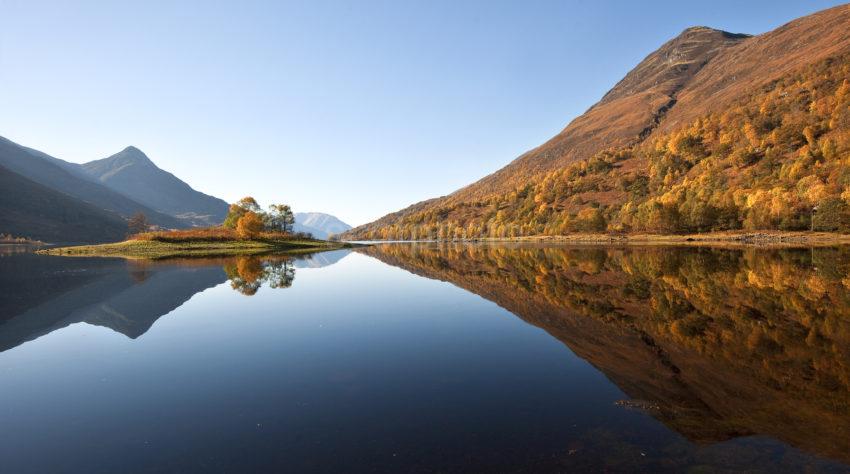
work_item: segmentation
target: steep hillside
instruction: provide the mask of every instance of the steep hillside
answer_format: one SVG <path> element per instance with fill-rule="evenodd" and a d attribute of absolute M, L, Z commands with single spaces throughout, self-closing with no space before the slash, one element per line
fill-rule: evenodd
<path fill-rule="evenodd" d="M 46 187 L 88 203 L 94 207 L 127 217 L 139 212 L 144 213 L 152 223 L 168 228 L 185 227 L 185 223 L 174 217 L 156 211 L 108 188 L 56 164 L 58 160 L 43 153 L 37 152 L 0 137 L 0 165 L 14 172 Z"/>
<path fill-rule="evenodd" d="M 127 224 L 119 215 L 102 210 L 63 193 L 47 188 L 5 168 L 0 165 L 0 232 L 20 236 L 24 236 L 49 242 L 99 242 L 119 240 L 125 236 L 127 229 Z"/>
<path fill-rule="evenodd" d="M 343 222 L 336 217 L 328 214 L 317 212 L 301 212 L 295 214 L 295 223 L 294 230 L 297 232 L 304 232 L 311 233 L 314 237 L 322 239 L 326 238 L 332 234 L 340 234 L 351 229 L 351 226 Z"/>
<path fill-rule="evenodd" d="M 806 228 L 815 207 L 829 199 L 828 209 L 844 214 L 850 194 L 842 197 L 846 184 L 841 175 L 823 170 L 841 170 L 848 151 L 847 96 L 845 86 L 850 48 L 850 6 L 839 6 L 795 21 L 754 38 L 701 27 L 690 28 L 651 54 L 583 115 L 572 121 L 560 134 L 493 174 L 446 197 L 425 201 L 344 234 L 344 239 L 498 237 L 566 232 L 639 229 L 657 232 L 744 228 Z M 772 209 L 768 217 L 754 215 L 755 203 L 769 198 L 778 200 L 793 197 L 791 214 Z M 700 192 L 703 184 L 711 186 L 708 192 Z M 807 179 L 799 190 L 796 180 Z M 839 228 L 835 225 L 834 219 L 825 228 Z"/>
<path fill-rule="evenodd" d="M 83 164 L 81 168 L 85 173 L 108 188 L 160 212 L 188 221 L 193 225 L 207 226 L 220 224 L 227 214 L 228 204 L 222 200 L 195 190 L 186 183 L 155 165 L 141 150 L 131 146 L 107 158 Z"/>

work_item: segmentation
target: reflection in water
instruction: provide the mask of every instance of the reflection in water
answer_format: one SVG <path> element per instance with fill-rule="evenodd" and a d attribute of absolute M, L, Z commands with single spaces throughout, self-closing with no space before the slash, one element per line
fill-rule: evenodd
<path fill-rule="evenodd" d="M 694 442 L 705 444 L 753 434 L 768 435 L 816 454 L 850 462 L 850 266 L 850 248 L 772 250 L 689 248 L 558 248 L 417 244 L 409 245 L 376 245 L 358 251 L 425 277 L 447 281 L 490 300 L 551 334 L 601 371 L 630 397 L 619 405 L 645 411 Z"/>
<path fill-rule="evenodd" d="M 295 276 L 295 270 L 290 257 L 280 256 L 270 256 L 265 258 L 251 257 L 238 257 L 225 263 L 224 270 L 230 281 L 231 287 L 242 294 L 250 296 L 255 294 L 264 283 L 273 288 L 287 288 L 291 286 Z"/>
<path fill-rule="evenodd" d="M 6 258 L 0 266 L 0 287 L 3 293 L 0 303 L 0 352 L 68 326 L 80 322 L 107 327 L 134 339 L 147 332 L 158 318 L 176 309 L 196 294 L 230 280 L 231 288 L 245 295 L 254 295 L 264 283 L 271 288 L 288 288 L 293 284 L 297 262 L 302 261 L 314 267 L 333 264 L 349 252 L 344 251 L 320 260 L 312 255 L 278 255 L 152 260 L 132 260 L 93 258 L 62 258 L 21 254 Z"/>

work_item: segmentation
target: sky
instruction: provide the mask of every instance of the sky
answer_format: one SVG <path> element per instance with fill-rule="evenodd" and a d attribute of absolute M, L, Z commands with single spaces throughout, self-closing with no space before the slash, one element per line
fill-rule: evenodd
<path fill-rule="evenodd" d="M 284 202 L 298 211 L 328 212 L 355 226 L 422 200 L 447 194 L 498 169 L 555 134 L 594 103 L 644 57 L 689 26 L 701 25 L 754 35 L 840 2 L 830 1 L 514 1 L 231 1 L 147 1 L 143 2 L 0 0 L 0 136 L 71 162 L 84 162 L 109 156 L 130 145 L 140 148 L 158 165 L 200 190 L 231 202 L 250 194 L 262 204 Z"/>

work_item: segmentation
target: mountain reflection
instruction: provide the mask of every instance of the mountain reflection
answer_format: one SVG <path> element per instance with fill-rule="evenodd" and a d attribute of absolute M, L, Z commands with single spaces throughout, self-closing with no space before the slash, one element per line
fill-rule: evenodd
<path fill-rule="evenodd" d="M 372 246 L 357 251 L 421 276 L 446 281 L 491 300 L 531 324 L 545 330 L 604 373 L 632 399 L 619 403 L 625 408 L 640 408 L 696 443 L 713 443 L 744 435 L 768 435 L 817 454 L 850 462 L 850 250 L 843 248 L 762 250 L 758 249 L 674 248 L 560 248 L 416 244 Z"/>
<path fill-rule="evenodd" d="M 289 288 L 294 282 L 296 267 L 318 267 L 331 265 L 347 255 L 348 251 L 334 251 L 323 255 L 277 255 L 154 260 L 131 260 L 92 258 L 62 258 L 23 254 L 2 257 L 0 268 L 0 353 L 59 329 L 81 322 L 106 327 L 134 339 L 146 333 L 160 317 L 173 311 L 198 293 L 228 281 L 233 289 L 245 295 L 254 295 L 263 285 L 272 288 Z"/>

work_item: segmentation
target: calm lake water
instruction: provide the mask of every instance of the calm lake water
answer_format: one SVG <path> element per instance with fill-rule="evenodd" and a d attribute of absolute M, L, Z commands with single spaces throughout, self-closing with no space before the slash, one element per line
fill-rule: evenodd
<path fill-rule="evenodd" d="M 567 472 L 584 470 L 594 472 L 849 472 L 850 449 L 850 249 L 587 248 L 442 244 L 390 244 L 307 256 L 127 262 L 117 259 L 62 258 L 0 252 L 0 473 L 97 472 Z"/>

